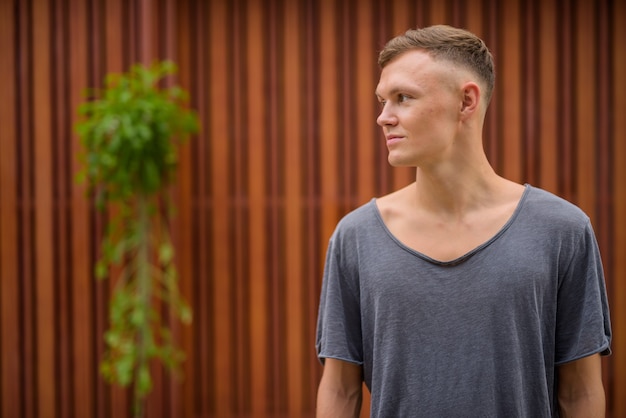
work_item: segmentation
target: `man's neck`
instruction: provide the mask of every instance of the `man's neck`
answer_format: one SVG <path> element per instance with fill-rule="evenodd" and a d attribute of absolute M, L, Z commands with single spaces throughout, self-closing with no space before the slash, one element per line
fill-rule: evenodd
<path fill-rule="evenodd" d="M 472 164 L 448 164 L 444 166 L 440 166 L 435 170 L 416 168 L 416 181 L 414 185 L 415 203 L 421 208 L 430 212 L 437 213 L 442 216 L 461 217 L 470 212 L 492 204 L 496 204 L 506 194 L 506 190 L 511 186 L 511 182 L 497 175 L 485 159 L 476 161 Z"/>

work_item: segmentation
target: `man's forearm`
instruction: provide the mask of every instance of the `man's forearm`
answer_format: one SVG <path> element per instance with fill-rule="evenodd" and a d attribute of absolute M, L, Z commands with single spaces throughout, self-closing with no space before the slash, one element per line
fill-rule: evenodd
<path fill-rule="evenodd" d="M 606 405 L 604 390 L 593 393 L 590 393 L 574 397 L 559 397 L 560 417 L 563 418 L 604 418 Z"/>
<path fill-rule="evenodd" d="M 317 418 L 355 418 L 359 417 L 362 403 L 362 391 L 360 388 L 349 393 L 331 388 L 321 385 L 318 392 L 317 403 Z"/>
<path fill-rule="evenodd" d="M 561 365 L 558 370 L 559 383 L 558 384 L 558 399 L 560 411 L 560 416 L 564 418 L 576 418 L 580 417 L 591 418 L 605 418 L 606 401 L 602 378 L 602 369 L 600 356 L 597 354 L 586 357 Z"/>

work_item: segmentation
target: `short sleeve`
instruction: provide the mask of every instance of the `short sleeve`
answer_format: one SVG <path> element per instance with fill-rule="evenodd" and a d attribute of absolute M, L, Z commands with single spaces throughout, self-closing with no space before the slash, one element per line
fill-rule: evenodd
<path fill-rule="evenodd" d="M 316 342 L 317 356 L 323 364 L 325 358 L 333 358 L 359 364 L 362 364 L 362 346 L 360 306 L 358 284 L 358 269 L 349 267 L 357 263 L 349 262 L 355 256 L 351 250 L 354 246 L 342 239 L 340 232 L 336 230 L 330 240 L 327 252 L 323 278 L 318 317 Z"/>
<path fill-rule="evenodd" d="M 609 310 L 602 264 L 597 242 L 589 220 L 577 238 L 572 240 L 570 256 L 568 260 L 568 265 L 560 279 L 557 301 L 556 345 L 555 360 L 556 365 L 576 360 L 597 353 L 604 355 L 610 354 L 611 330 Z"/>

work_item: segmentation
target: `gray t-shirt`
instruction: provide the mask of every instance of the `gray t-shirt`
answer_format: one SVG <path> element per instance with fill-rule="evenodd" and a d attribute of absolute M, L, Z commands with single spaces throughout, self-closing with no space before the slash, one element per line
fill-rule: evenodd
<path fill-rule="evenodd" d="M 374 200 L 353 211 L 340 221 L 329 243 L 320 303 L 316 344 L 319 359 L 334 358 L 362 365 L 366 384 L 372 395 L 371 416 L 385 418 L 412 417 L 557 417 L 555 366 L 596 353 L 609 354 L 611 335 L 609 313 L 600 255 L 589 219 L 580 209 L 548 192 L 527 185 L 516 211 L 504 227 L 489 241 L 454 261 L 439 262 L 409 248 L 397 240 L 385 226 Z"/>

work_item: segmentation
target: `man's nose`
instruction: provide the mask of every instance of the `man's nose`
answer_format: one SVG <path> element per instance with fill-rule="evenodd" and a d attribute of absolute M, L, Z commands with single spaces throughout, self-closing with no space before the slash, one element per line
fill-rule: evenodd
<path fill-rule="evenodd" d="M 377 124 L 382 127 L 384 126 L 395 125 L 397 122 L 397 118 L 393 113 L 390 108 L 386 103 L 382 108 L 382 109 L 377 119 Z"/>

